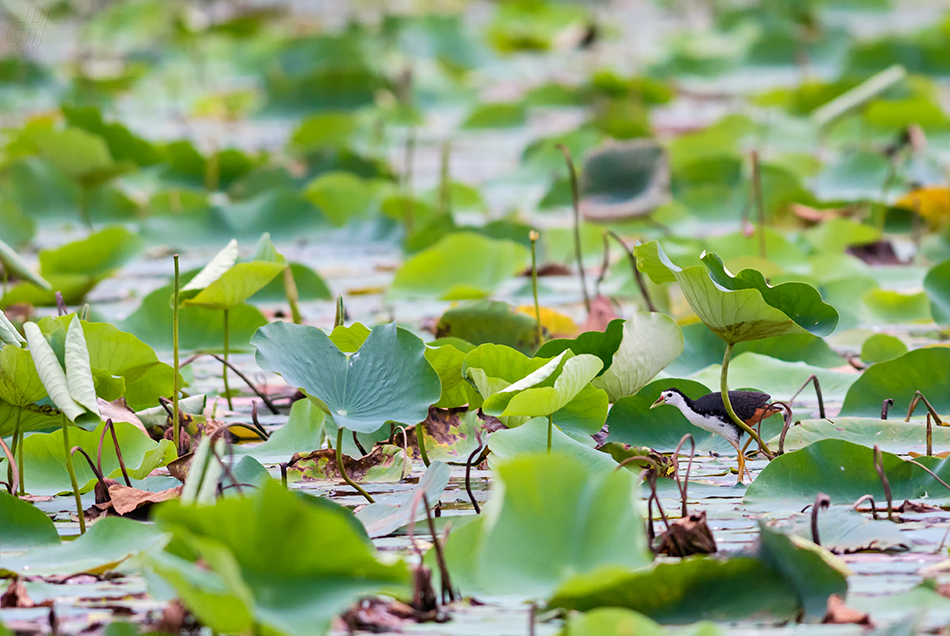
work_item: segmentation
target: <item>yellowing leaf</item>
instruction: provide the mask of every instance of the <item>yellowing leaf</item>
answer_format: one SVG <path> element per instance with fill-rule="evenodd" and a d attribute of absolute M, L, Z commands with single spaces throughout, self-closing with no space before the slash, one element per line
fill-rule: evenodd
<path fill-rule="evenodd" d="M 950 189 L 943 187 L 927 187 L 914 190 L 906 194 L 895 203 L 896 207 L 904 208 L 918 212 L 932 227 L 940 225 L 950 218 Z"/>
<path fill-rule="evenodd" d="M 572 338 L 576 336 L 579 331 L 577 324 L 567 315 L 546 307 L 540 307 L 540 316 L 542 325 L 547 331 L 551 338 Z M 515 310 L 535 318 L 535 310 L 533 305 L 523 305 Z"/>

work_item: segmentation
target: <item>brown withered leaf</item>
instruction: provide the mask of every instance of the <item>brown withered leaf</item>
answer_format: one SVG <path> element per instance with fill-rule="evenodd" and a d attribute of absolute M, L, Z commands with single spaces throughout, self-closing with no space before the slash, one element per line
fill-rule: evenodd
<path fill-rule="evenodd" d="M 406 604 L 394 599 L 370 598 L 363 598 L 339 617 L 344 627 L 351 633 L 362 631 L 373 633 L 386 633 L 402 631 L 401 627 L 407 623 L 437 622 L 441 623 L 449 620 L 448 614 L 436 608 L 429 611 L 421 612 Z"/>
<path fill-rule="evenodd" d="M 98 404 L 100 411 L 102 420 L 111 419 L 115 422 L 126 422 L 132 424 L 148 435 L 147 429 L 132 409 L 128 406 L 124 397 L 121 397 L 111 402 L 98 398 Z"/>
<path fill-rule="evenodd" d="M 579 329 L 579 333 L 590 331 L 605 331 L 610 322 L 615 319 L 619 318 L 611 300 L 604 296 L 598 294 L 591 302 L 591 309 L 586 319 Z"/>
<path fill-rule="evenodd" d="M 877 242 L 864 245 L 852 245 L 847 248 L 847 253 L 856 257 L 868 264 L 873 265 L 898 265 L 903 263 L 896 253 L 892 244 L 888 240 L 877 241 Z"/>
<path fill-rule="evenodd" d="M 149 507 L 153 504 L 171 500 L 180 496 L 184 486 L 177 486 L 166 490 L 155 492 L 146 491 L 117 484 L 109 487 L 109 492 L 114 511 L 123 516 L 145 507 Z"/>
<path fill-rule="evenodd" d="M 541 277 L 548 276 L 573 276 L 575 272 L 571 267 L 557 263 L 548 263 L 537 268 L 537 276 Z M 519 276 L 526 277 L 530 277 L 532 274 L 530 267 L 520 272 Z"/>
<path fill-rule="evenodd" d="M 706 521 L 706 511 L 692 513 L 688 516 L 674 521 L 670 524 L 670 528 L 660 536 L 658 540 L 657 553 L 677 557 L 684 557 L 695 554 L 711 554 L 717 552 L 717 545 L 714 537 Z"/>
<path fill-rule="evenodd" d="M 610 455 L 619 463 L 627 459 L 637 456 L 649 458 L 649 462 L 645 459 L 638 459 L 627 462 L 624 466 L 631 470 L 641 470 L 652 469 L 658 477 L 666 477 L 673 478 L 675 474 L 675 468 L 671 458 L 648 447 L 637 447 L 617 442 L 610 442 L 597 449 Z"/>
<path fill-rule="evenodd" d="M 40 606 L 51 606 L 53 601 L 48 601 L 41 603 L 35 603 L 29 596 L 25 587 L 19 579 L 15 578 L 10 583 L 6 590 L 0 597 L 0 609 L 29 608 Z"/>
<path fill-rule="evenodd" d="M 827 610 L 822 622 L 826 624 L 856 624 L 871 627 L 874 625 L 867 613 L 848 607 L 842 597 L 836 594 L 833 594 L 828 597 L 827 604 Z"/>
<path fill-rule="evenodd" d="M 467 411 L 467 407 L 444 409 L 429 407 L 427 419 L 420 425 L 424 426 L 427 434 L 426 449 L 429 456 L 437 448 L 452 457 L 464 461 L 478 446 L 475 428 L 469 423 L 464 422 L 462 417 Z M 421 460 L 417 438 L 417 429 L 418 425 L 406 428 L 406 441 L 412 458 Z M 403 435 L 398 430 L 390 441 L 400 447 L 404 447 Z M 479 418 L 477 427 L 484 430 L 483 422 Z"/>
<path fill-rule="evenodd" d="M 366 455 L 359 460 L 343 455 L 343 463 L 348 476 L 359 482 L 394 482 L 403 480 L 411 471 L 411 460 L 403 448 L 390 444 L 378 444 Z M 288 481 L 309 480 L 342 480 L 337 466 L 335 449 L 321 449 L 307 454 L 296 453 L 288 464 Z"/>

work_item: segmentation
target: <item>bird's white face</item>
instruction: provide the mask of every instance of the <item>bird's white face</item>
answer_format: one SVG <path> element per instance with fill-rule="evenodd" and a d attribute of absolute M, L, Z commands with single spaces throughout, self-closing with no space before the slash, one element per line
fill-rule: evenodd
<path fill-rule="evenodd" d="M 666 404 L 680 408 L 686 407 L 686 403 L 681 394 L 675 391 L 668 390 L 661 393 L 659 397 L 651 406 L 651 408 Z"/>

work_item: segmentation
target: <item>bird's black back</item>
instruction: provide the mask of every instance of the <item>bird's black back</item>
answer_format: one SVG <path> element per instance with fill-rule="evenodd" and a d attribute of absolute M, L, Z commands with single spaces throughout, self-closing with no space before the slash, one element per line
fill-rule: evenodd
<path fill-rule="evenodd" d="M 764 407 L 770 400 L 770 395 L 761 392 L 751 391 L 729 391 L 729 398 L 736 415 L 743 421 L 748 420 L 755 416 L 757 410 Z M 703 396 L 693 401 L 691 406 L 696 411 L 703 414 L 727 415 L 725 409 L 720 392 L 715 392 Z"/>

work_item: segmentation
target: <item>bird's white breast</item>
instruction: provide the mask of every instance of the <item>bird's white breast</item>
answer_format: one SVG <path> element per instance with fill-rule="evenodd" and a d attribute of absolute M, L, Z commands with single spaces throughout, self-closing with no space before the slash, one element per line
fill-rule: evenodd
<path fill-rule="evenodd" d="M 723 437 L 732 444 L 738 443 L 739 436 L 735 426 L 728 425 L 718 418 L 705 416 L 691 411 L 685 411 L 684 414 L 690 423 L 704 430 L 710 431 Z"/>

